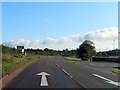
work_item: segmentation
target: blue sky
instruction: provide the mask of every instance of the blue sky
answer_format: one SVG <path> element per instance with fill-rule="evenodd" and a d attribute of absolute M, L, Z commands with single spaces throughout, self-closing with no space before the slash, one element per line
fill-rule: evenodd
<path fill-rule="evenodd" d="M 2 35 L 3 41 L 1 41 L 7 45 L 13 46 L 20 45 L 25 45 L 27 49 L 28 47 L 34 48 L 45 48 L 45 47 L 57 49 L 72 48 L 77 48 L 85 39 L 89 39 L 94 41 L 94 42 L 97 46 L 98 49 L 105 49 L 109 46 L 110 46 L 109 49 L 113 47 L 112 45 L 108 45 L 107 47 L 107 43 L 104 47 L 100 47 L 104 41 L 104 38 L 107 38 L 107 41 L 112 44 L 112 40 L 110 41 L 111 38 L 115 38 L 116 32 L 112 33 L 111 32 L 112 30 L 117 28 L 118 26 L 118 3 L 116 2 L 100 2 L 78 2 L 80 3 L 74 2 L 66 2 L 68 3 L 62 2 L 55 2 L 57 3 L 49 2 L 50 3 L 46 2 L 45 3 L 41 2 L 33 3 L 34 2 L 18 3 L 13 2 L 15 3 L 10 2 L 12 3 L 2 3 Z M 99 34 L 97 33 L 101 33 L 98 39 L 101 40 L 101 43 L 97 40 L 95 35 Z M 106 31 L 110 32 L 108 36 L 106 34 L 104 37 L 103 32 L 107 33 Z M 35 43 L 34 45 L 30 45 L 31 43 Z M 114 35 L 110 37 L 110 34 Z M 117 43 L 116 46 L 117 48 Z"/>

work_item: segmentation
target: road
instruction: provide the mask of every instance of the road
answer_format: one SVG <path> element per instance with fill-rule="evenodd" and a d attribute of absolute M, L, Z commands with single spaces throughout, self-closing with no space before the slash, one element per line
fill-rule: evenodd
<path fill-rule="evenodd" d="M 94 62 L 86 62 L 72 61 L 64 60 L 64 58 L 60 56 L 49 56 L 47 57 L 43 57 L 36 61 L 31 64 L 27 67 L 17 76 L 13 78 L 9 84 L 8 84 L 3 88 L 79 88 L 79 90 L 83 90 L 85 88 L 111 88 L 118 89 L 119 86 L 118 81 L 119 83 L 118 77 L 119 76 L 111 72 L 111 68 L 113 67 L 117 67 L 117 64 L 115 63 L 106 63 L 100 62 L 102 63 Z M 41 73 L 41 72 L 45 72 L 50 75 L 45 75 L 44 80 L 42 77 L 42 75 L 37 75 Z M 42 79 L 43 79 L 43 83 L 46 83 L 47 81 L 48 86 L 41 85 L 42 81 Z M 46 81 L 45 79 L 46 76 Z"/>

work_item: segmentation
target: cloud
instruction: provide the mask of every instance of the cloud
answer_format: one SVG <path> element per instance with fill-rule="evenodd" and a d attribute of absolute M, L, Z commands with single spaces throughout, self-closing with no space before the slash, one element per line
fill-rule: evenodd
<path fill-rule="evenodd" d="M 97 40 L 108 40 L 113 39 L 117 37 L 118 37 L 118 28 L 112 27 L 114 28 L 108 28 L 100 29 L 95 32 L 87 32 L 84 37 L 84 39 Z"/>
<path fill-rule="evenodd" d="M 60 39 L 59 38 L 58 43 L 68 43 L 72 42 L 72 39 L 69 37 L 64 37 Z"/>
<path fill-rule="evenodd" d="M 79 35 L 72 35 L 68 37 L 63 37 L 58 39 L 52 38 L 48 38 L 43 41 L 42 44 L 46 45 L 49 44 L 54 44 L 67 43 L 74 42 L 78 42 L 82 40 L 82 37 Z"/>
<path fill-rule="evenodd" d="M 79 35 L 73 35 L 70 37 L 72 40 L 73 41 L 78 41 L 76 42 L 82 41 L 82 37 Z"/>
<path fill-rule="evenodd" d="M 41 42 L 40 40 L 31 40 L 33 41 L 24 39 L 14 40 L 10 40 L 6 42 L 2 43 L 7 46 L 15 47 L 19 45 L 21 46 L 25 46 L 25 48 L 38 48 L 46 46 L 46 45 L 59 44 L 67 43 L 76 42 L 80 41 L 81 39 L 80 35 L 73 35 L 69 37 L 60 38 L 60 39 L 51 38 L 47 38 Z"/>
<path fill-rule="evenodd" d="M 100 41 L 100 40 L 97 41 L 96 39 L 95 41 L 92 42 L 95 42 L 95 46 L 97 51 L 107 51 L 107 50 L 112 50 L 118 48 L 118 41 L 116 39 L 115 42 L 113 42 L 113 40 L 102 40 Z M 114 43 L 114 44 L 113 44 Z"/>
<path fill-rule="evenodd" d="M 84 38 L 83 36 L 84 40 L 86 39 L 91 40 L 95 43 L 96 50 L 99 51 L 110 50 L 118 48 L 118 40 L 117 42 L 118 38 L 118 28 L 114 27 L 110 28 L 107 28 L 99 29 L 94 32 L 89 32 L 85 33 Z M 116 46 L 113 46 L 113 42 L 115 45 Z M 115 42 L 112 41 L 115 39 Z"/>
<path fill-rule="evenodd" d="M 52 44 L 57 42 L 58 40 L 54 38 L 48 38 L 41 43 L 43 44 Z"/>
<path fill-rule="evenodd" d="M 42 43 L 38 40 L 32 40 L 34 41 L 30 41 L 29 46 L 29 48 L 40 48 L 41 44 Z"/>
<path fill-rule="evenodd" d="M 58 40 L 58 43 L 67 43 L 74 42 L 78 42 L 82 41 L 82 37 L 79 35 L 72 35 L 69 37 L 64 37 Z"/>
<path fill-rule="evenodd" d="M 28 40 L 21 39 L 17 40 L 11 40 L 4 43 L 2 43 L 8 46 L 14 46 L 21 45 L 28 46 L 28 45 L 30 41 Z"/>
<path fill-rule="evenodd" d="M 11 40 L 3 43 L 3 45 L 14 47 L 19 46 L 17 45 L 24 46 L 26 48 L 40 48 L 40 44 L 41 44 L 39 40 L 34 40 L 32 41 L 24 39 L 21 39 L 17 40 Z"/>
<path fill-rule="evenodd" d="M 65 48 L 65 47 L 72 48 L 79 47 L 79 46 L 83 41 L 87 39 L 88 40 L 90 40 L 94 42 L 95 44 L 96 49 L 99 50 L 108 50 L 113 49 L 113 39 L 116 39 L 115 43 L 116 45 L 115 44 L 116 49 L 118 47 L 118 43 L 117 39 L 118 35 L 118 29 L 114 27 L 112 28 L 107 28 L 99 29 L 94 32 L 92 31 L 93 32 L 88 32 L 86 33 L 82 36 L 78 34 L 72 35 L 67 37 L 57 38 L 50 38 L 52 37 L 46 38 L 46 39 L 42 41 L 38 40 L 28 40 L 24 39 L 14 40 L 10 40 L 6 42 L 2 43 L 7 46 L 16 47 L 18 45 L 22 45 L 26 47 L 24 48 L 43 48 L 48 47 L 52 48 L 50 47 L 55 48 L 56 46 L 56 50 L 58 47 L 60 50 L 60 47 Z"/>

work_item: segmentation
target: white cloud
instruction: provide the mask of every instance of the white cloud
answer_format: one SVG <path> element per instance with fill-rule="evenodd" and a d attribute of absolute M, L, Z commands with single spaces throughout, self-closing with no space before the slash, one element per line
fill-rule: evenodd
<path fill-rule="evenodd" d="M 107 50 L 113 50 L 113 49 L 117 49 L 118 48 L 118 40 L 115 40 L 115 42 L 113 42 L 113 40 L 106 40 L 104 41 L 104 40 L 100 41 L 99 40 L 98 41 L 96 40 L 92 42 L 95 42 L 95 46 L 97 51 L 107 51 Z M 114 44 L 113 44 L 114 43 Z"/>
<path fill-rule="evenodd" d="M 52 44 L 57 42 L 58 40 L 54 38 L 47 38 L 46 40 L 41 43 L 44 44 Z"/>
<path fill-rule="evenodd" d="M 83 38 L 79 35 L 72 35 L 69 37 L 64 37 L 58 40 L 58 43 L 65 43 L 76 42 L 80 42 L 82 39 Z"/>
<path fill-rule="evenodd" d="M 4 43 L 2 43 L 8 46 L 12 46 L 23 45 L 21 44 L 25 45 L 24 42 L 26 41 L 24 39 L 21 39 L 17 40 L 11 40 Z"/>
<path fill-rule="evenodd" d="M 58 43 L 68 43 L 72 42 L 72 39 L 69 37 L 64 37 L 60 39 L 59 38 Z"/>
<path fill-rule="evenodd" d="M 4 43 L 3 44 L 7 46 L 15 47 L 19 45 L 21 46 L 25 46 L 25 48 L 40 48 L 40 44 L 41 44 L 39 40 L 34 40 L 32 41 L 24 39 L 20 39 L 18 40 L 11 40 Z"/>
<path fill-rule="evenodd" d="M 87 32 L 84 37 L 84 39 L 97 40 L 108 40 L 113 39 L 117 37 L 118 37 L 118 29 L 114 27 L 112 28 L 108 28 L 100 29 L 95 32 Z"/>
<path fill-rule="evenodd" d="M 65 43 L 76 42 L 80 42 L 82 39 L 83 38 L 79 36 L 81 35 L 72 35 L 68 37 L 63 37 L 58 39 L 52 38 L 48 38 L 41 43 L 44 44 L 59 44 L 62 43 L 60 44 Z"/>
<path fill-rule="evenodd" d="M 29 48 L 40 48 L 41 44 L 42 43 L 38 40 L 32 40 L 34 41 L 30 41 L 29 46 Z"/>
<path fill-rule="evenodd" d="M 76 42 L 82 41 L 82 37 L 79 35 L 73 35 L 70 37 L 73 41 L 78 41 Z"/>
<path fill-rule="evenodd" d="M 89 39 L 87 40 L 92 40 L 95 44 L 96 49 L 97 51 L 100 50 L 108 50 L 113 49 L 114 45 L 113 47 L 113 40 L 116 39 L 115 42 L 115 48 L 118 48 L 118 43 L 117 39 L 118 35 L 118 29 L 114 27 L 112 28 L 106 28 L 97 30 L 94 32 L 89 32 L 85 33 L 81 38 L 81 35 L 78 34 L 69 36 L 70 37 L 54 38 L 46 38 L 46 39 L 42 41 L 38 40 L 31 40 L 33 41 L 24 39 L 14 40 L 9 40 L 8 42 L 2 43 L 8 46 L 16 47 L 18 45 L 22 45 L 26 47 L 24 48 L 44 48 L 46 47 L 58 49 L 56 48 L 60 48 L 59 49 L 68 47 L 69 48 L 74 48 L 79 47 L 79 46 L 83 41 L 84 40 Z"/>
<path fill-rule="evenodd" d="M 30 40 L 20 39 L 16 41 L 14 39 L 14 41 L 16 44 L 25 46 L 29 46 L 29 45 L 31 41 Z"/>
<path fill-rule="evenodd" d="M 96 50 L 99 51 L 110 50 L 118 48 L 118 28 L 114 27 L 113 28 L 109 28 L 99 29 L 95 31 L 97 32 L 89 32 L 85 33 L 84 38 L 85 39 L 92 40 L 95 44 Z M 115 38 L 115 42 L 113 41 Z M 115 46 L 112 45 L 116 44 L 115 45 Z"/>

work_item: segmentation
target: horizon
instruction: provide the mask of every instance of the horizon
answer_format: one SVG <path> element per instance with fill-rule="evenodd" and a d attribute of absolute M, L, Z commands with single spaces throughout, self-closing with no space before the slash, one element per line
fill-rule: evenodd
<path fill-rule="evenodd" d="M 24 50 L 30 49 L 35 50 L 42 50 L 47 49 L 57 51 L 62 51 L 67 49 L 68 51 L 75 50 L 79 49 L 78 48 L 74 49 L 70 49 L 66 48 L 66 49 L 60 49 L 62 50 L 58 49 L 46 48 L 41 48 L 43 49 L 37 48 L 24 48 Z M 96 51 L 97 53 L 102 52 L 107 52 L 116 50 L 120 50 L 118 49 L 114 49 L 110 50 L 106 50 L 100 51 Z M 10 47 L 8 48 L 13 48 L 17 49 L 17 47 L 6 46 L 2 44 L 3 45 L 0 45 L 1 46 Z"/>

